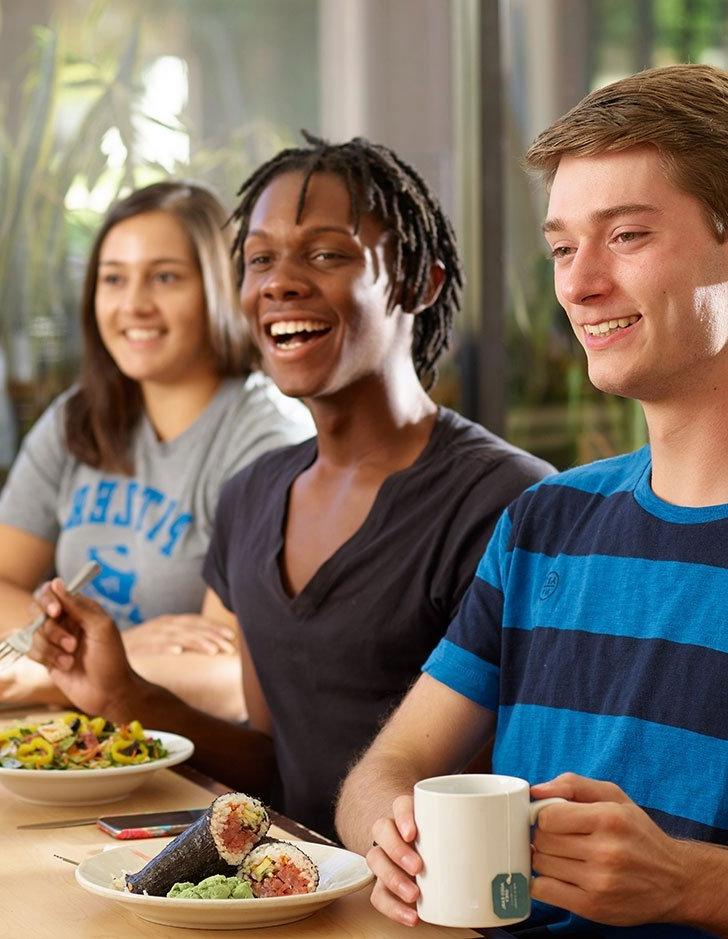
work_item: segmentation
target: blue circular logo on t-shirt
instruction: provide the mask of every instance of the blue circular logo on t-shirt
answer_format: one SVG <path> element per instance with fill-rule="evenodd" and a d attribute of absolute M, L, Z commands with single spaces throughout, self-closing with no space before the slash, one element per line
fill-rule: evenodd
<path fill-rule="evenodd" d="M 545 600 L 552 596 L 559 584 L 559 576 L 557 572 L 552 570 L 548 574 L 539 595 L 541 600 Z"/>

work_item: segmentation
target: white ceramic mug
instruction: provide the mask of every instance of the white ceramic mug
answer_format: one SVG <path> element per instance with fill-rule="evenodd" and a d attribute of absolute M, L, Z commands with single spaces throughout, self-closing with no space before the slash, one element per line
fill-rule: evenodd
<path fill-rule="evenodd" d="M 472 927 L 504 926 L 524 920 L 530 915 L 529 885 L 531 874 L 530 829 L 543 807 L 564 800 L 556 797 L 531 803 L 528 781 L 504 775 L 460 774 L 422 780 L 414 786 L 414 807 L 417 836 L 415 847 L 423 861 L 423 872 L 416 878 L 420 892 L 417 907 L 419 917 L 429 923 L 447 926 Z"/>

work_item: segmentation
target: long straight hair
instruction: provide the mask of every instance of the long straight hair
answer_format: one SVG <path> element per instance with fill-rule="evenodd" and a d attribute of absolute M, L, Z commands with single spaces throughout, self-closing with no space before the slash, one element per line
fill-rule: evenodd
<path fill-rule="evenodd" d="M 230 256 L 230 238 L 226 230 L 227 213 L 215 196 L 201 185 L 181 181 L 164 181 L 137 190 L 112 206 L 105 217 L 92 245 L 82 293 L 81 310 L 84 345 L 78 389 L 68 400 L 65 413 L 66 444 L 70 452 L 80 461 L 92 467 L 131 475 L 134 471 L 131 449 L 132 438 L 144 409 L 140 385 L 121 371 L 103 343 L 97 324 L 95 302 L 101 246 L 110 230 L 120 222 L 142 214 L 157 211 L 169 212 L 180 222 L 191 240 L 203 280 L 209 340 L 220 376 L 246 376 L 255 365 L 255 354 L 240 307 Z"/>

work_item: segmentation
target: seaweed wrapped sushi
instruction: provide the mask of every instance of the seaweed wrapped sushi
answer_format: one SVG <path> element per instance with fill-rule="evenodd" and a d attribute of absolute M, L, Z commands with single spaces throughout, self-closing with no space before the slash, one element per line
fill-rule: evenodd
<path fill-rule="evenodd" d="M 291 843 L 270 839 L 251 850 L 244 859 L 238 871 L 238 876 L 249 883 L 254 896 L 258 898 L 297 895 L 315 892 L 318 886 L 319 876 L 317 866 L 301 849 Z"/>
<path fill-rule="evenodd" d="M 261 801 L 242 793 L 228 793 L 215 799 L 203 815 L 169 844 L 139 872 L 125 875 L 126 889 L 133 893 L 145 893 L 152 896 L 165 896 L 175 883 L 182 881 L 197 882 L 215 874 L 232 875 L 250 851 L 265 835 L 270 825 L 267 811 Z"/>

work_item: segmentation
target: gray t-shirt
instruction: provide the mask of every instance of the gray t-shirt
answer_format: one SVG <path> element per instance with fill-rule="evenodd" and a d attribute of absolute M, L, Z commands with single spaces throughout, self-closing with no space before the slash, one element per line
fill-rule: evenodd
<path fill-rule="evenodd" d="M 226 379 L 203 413 L 183 434 L 168 442 L 159 441 L 147 417 L 142 417 L 133 441 L 134 477 L 91 468 L 70 455 L 65 445 L 64 408 L 71 391 L 63 394 L 49 407 L 26 438 L 0 498 L 0 521 L 56 544 L 55 563 L 57 574 L 68 580 L 87 559 L 96 559 L 103 569 L 85 592 L 105 606 L 122 629 L 165 613 L 199 612 L 205 589 L 201 569 L 211 534 L 220 488 L 229 477 L 268 450 L 304 440 L 316 432 L 308 410 L 298 402 L 282 395 L 267 377 L 255 372 L 247 379 Z"/>

